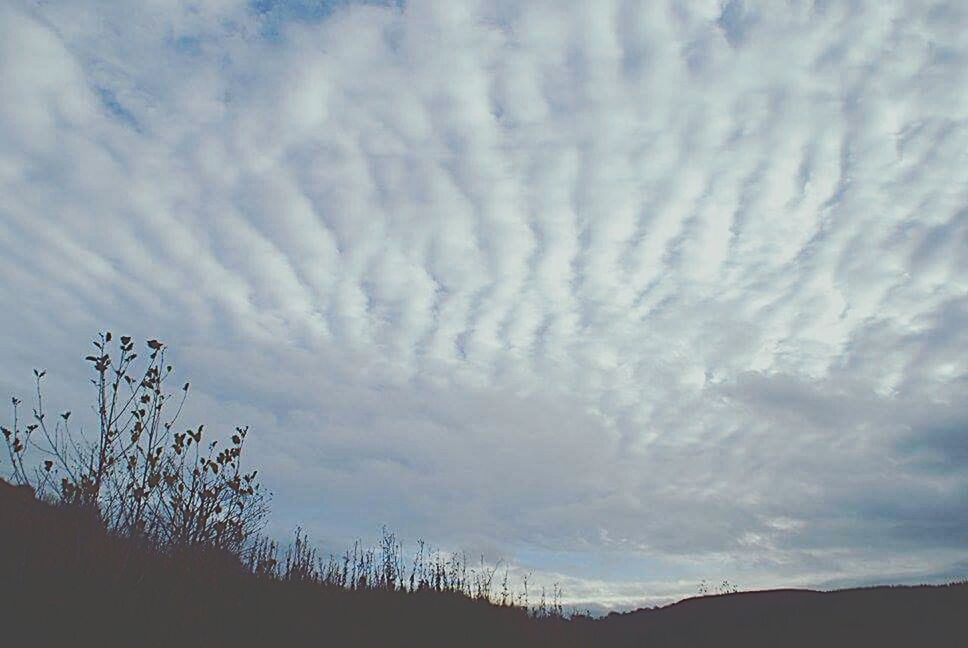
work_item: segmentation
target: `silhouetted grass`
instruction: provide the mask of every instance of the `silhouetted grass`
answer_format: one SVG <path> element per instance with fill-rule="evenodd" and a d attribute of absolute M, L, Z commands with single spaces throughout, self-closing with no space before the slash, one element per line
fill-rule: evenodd
<path fill-rule="evenodd" d="M 964 644 L 968 586 L 875 588 L 824 593 L 792 590 L 719 595 L 690 599 L 667 607 L 593 619 L 535 618 L 520 608 L 496 605 L 452 591 L 419 588 L 409 591 L 371 587 L 352 589 L 304 577 L 308 545 L 290 549 L 290 558 L 276 575 L 257 574 L 228 551 L 197 546 L 167 549 L 109 532 L 88 508 L 40 503 L 28 491 L 0 482 L 0 621 L 2 645 L 195 646 L 598 646 L 956 646 Z"/>
<path fill-rule="evenodd" d="M 196 546 L 173 546 L 166 548 L 109 532 L 91 511 L 77 506 L 44 504 L 0 481 L 0 571 L 4 596 L 0 612 L 5 637 L 44 645 L 144 645 L 383 645 L 387 642 L 408 645 L 492 645 L 530 641 L 539 623 L 520 609 L 496 606 L 445 590 L 418 590 L 411 593 L 373 587 L 345 589 L 308 574 L 305 545 L 291 547 L 283 567 L 273 574 L 256 574 L 226 549 Z M 487 640 L 472 635 L 486 629 Z"/>

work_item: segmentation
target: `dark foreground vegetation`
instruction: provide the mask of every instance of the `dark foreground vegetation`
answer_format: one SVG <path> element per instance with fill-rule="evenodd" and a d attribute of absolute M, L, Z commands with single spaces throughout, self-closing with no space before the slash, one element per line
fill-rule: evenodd
<path fill-rule="evenodd" d="M 517 607 L 501 607 L 454 593 L 427 589 L 410 593 L 373 588 L 347 589 L 301 580 L 297 572 L 258 576 L 227 551 L 200 547 L 187 547 L 165 551 L 109 532 L 87 509 L 41 503 L 27 490 L 0 481 L 0 578 L 3 599 L 0 603 L 1 645 L 68 646 L 284 646 L 295 645 L 340 646 L 400 645 L 461 646 L 540 645 L 565 622 L 559 619 L 536 620 Z"/>
<path fill-rule="evenodd" d="M 29 490 L 0 483 L 0 623 L 3 645 L 12 646 L 593 646 L 955 646 L 968 644 L 968 585 L 858 589 L 825 593 L 792 590 L 732 594 L 691 599 L 667 607 L 593 619 L 534 618 L 518 607 L 503 607 L 452 592 L 432 591 L 349 590 L 280 577 L 259 577 L 225 551 L 197 548 L 164 552 L 112 534 L 87 510 L 39 502 Z"/>
<path fill-rule="evenodd" d="M 162 342 L 149 340 L 142 365 L 131 339 L 123 336 L 116 350 L 109 332 L 95 340 L 96 353 L 88 358 L 94 370 L 96 424 L 89 435 L 71 430 L 71 412 L 47 413 L 41 387 L 45 372 L 35 371 L 35 397 L 30 408 L 14 397 L 12 425 L 4 428 L 10 481 L 0 480 L 0 645 L 185 646 L 374 646 L 945 646 L 968 645 L 968 585 L 858 589 L 825 593 L 797 590 L 740 593 L 691 599 L 663 608 L 611 615 L 604 619 L 563 616 L 558 590 L 534 603 L 510 591 L 506 578 L 495 584 L 495 568 L 421 549 L 408 565 L 395 538 L 385 531 L 381 546 L 370 551 L 358 546 L 340 557 L 322 561 L 301 532 L 285 552 L 259 534 L 270 503 L 253 470 L 242 469 L 247 428 L 236 428 L 223 445 L 208 439 L 201 426 L 178 432 L 177 420 L 189 390 L 187 382 L 172 395 L 164 386 L 171 373 Z"/>

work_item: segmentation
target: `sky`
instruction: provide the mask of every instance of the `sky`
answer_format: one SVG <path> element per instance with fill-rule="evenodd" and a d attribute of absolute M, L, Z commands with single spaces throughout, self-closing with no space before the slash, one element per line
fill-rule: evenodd
<path fill-rule="evenodd" d="M 750 589 L 783 586 L 835 587 L 886 582 L 941 582 L 968 576 L 968 44 L 968 4 L 963 2 L 698 0 L 689 2 L 464 0 L 388 2 L 0 0 L 0 393 L 28 397 L 34 367 L 47 369 L 50 406 L 89 416 L 88 343 L 99 330 L 161 340 L 194 392 L 181 421 L 223 431 L 250 424 L 250 460 L 275 496 L 269 532 L 283 538 L 299 524 L 327 551 L 393 527 L 403 538 L 507 561 L 536 582 L 563 584 L 566 603 L 622 609 L 695 595 L 702 580 Z"/>

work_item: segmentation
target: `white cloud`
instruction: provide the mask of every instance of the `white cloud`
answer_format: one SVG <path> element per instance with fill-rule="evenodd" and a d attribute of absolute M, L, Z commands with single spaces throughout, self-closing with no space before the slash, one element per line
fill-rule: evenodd
<path fill-rule="evenodd" d="M 83 341 L 98 327 L 167 340 L 202 393 L 193 413 L 222 424 L 251 423 L 263 440 L 256 449 L 277 494 L 277 529 L 302 520 L 335 538 L 394 524 L 404 533 L 514 553 L 526 547 L 728 566 L 752 584 L 870 579 L 878 559 L 913 577 L 944 572 L 967 536 L 964 464 L 968 334 L 968 51 L 962 39 L 968 17 L 959 3 L 754 3 L 410 2 L 405 8 L 353 5 L 320 19 L 268 18 L 243 2 L 8 3 L 0 12 L 0 193 L 1 349 L 8 360 L 0 386 L 22 391 L 32 365 L 48 365 L 67 399 Z M 569 573 L 533 557 L 536 569 Z"/>

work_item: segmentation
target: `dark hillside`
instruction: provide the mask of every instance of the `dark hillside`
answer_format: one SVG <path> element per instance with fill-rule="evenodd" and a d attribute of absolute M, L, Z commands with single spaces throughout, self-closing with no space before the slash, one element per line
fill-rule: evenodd
<path fill-rule="evenodd" d="M 0 482 L 0 619 L 5 645 L 194 646 L 246 645 L 545 646 L 968 646 L 968 585 L 858 589 L 826 593 L 792 590 L 745 593 L 691 599 L 659 609 L 612 615 L 602 620 L 530 619 L 519 609 L 503 608 L 450 593 L 429 592 L 349 591 L 308 584 L 256 578 L 229 555 L 200 551 L 161 554 L 108 534 L 91 513 L 74 508 L 54 507 L 35 500 L 30 491 Z"/>
<path fill-rule="evenodd" d="M 968 646 L 968 584 L 945 586 L 883 587 L 822 592 L 806 590 L 777 590 L 741 593 L 690 599 L 663 608 L 610 616 L 605 622 L 617 645 L 643 645 L 640 638 L 647 637 L 657 646 L 911 646 Z"/>
<path fill-rule="evenodd" d="M 556 636 L 558 621 L 537 622 L 518 609 L 501 608 L 454 594 L 433 592 L 346 591 L 317 585 L 261 579 L 249 574 L 232 556 L 196 550 L 163 555 L 107 534 L 92 514 L 77 509 L 50 506 L 34 499 L 29 492 L 0 481 L 0 582 L 3 596 L 0 618 L 4 638 L 19 637 L 33 645 L 153 645 L 157 646 L 278 645 L 463 645 L 480 646 L 541 644 L 543 636 Z"/>

